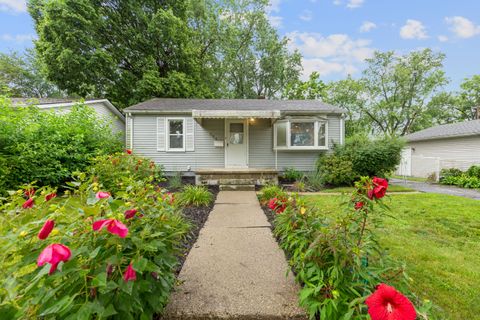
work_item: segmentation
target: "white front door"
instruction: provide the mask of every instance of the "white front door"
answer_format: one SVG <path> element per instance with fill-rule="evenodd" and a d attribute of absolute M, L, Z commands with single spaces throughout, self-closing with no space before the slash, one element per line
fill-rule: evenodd
<path fill-rule="evenodd" d="M 242 120 L 225 120 L 225 131 L 226 135 L 225 154 L 225 168 L 238 167 L 247 167 L 248 165 L 247 159 L 248 141 L 248 125 L 246 121 Z"/>

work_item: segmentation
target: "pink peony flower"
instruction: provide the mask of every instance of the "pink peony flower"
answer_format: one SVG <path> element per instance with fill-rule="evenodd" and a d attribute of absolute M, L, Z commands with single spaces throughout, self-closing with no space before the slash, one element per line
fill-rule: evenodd
<path fill-rule="evenodd" d="M 93 227 L 92 225 L 94 231 L 98 231 L 106 227 L 108 232 L 112 233 L 110 234 L 115 234 L 122 238 L 126 237 L 128 233 L 128 229 L 124 224 L 119 221 L 115 219 L 105 219 L 103 220 L 99 220 L 93 223 Z"/>
<path fill-rule="evenodd" d="M 32 189 L 28 189 L 24 191 L 24 193 L 25 197 L 30 198 L 34 196 L 36 191 L 34 188 L 30 188 Z"/>
<path fill-rule="evenodd" d="M 111 196 L 109 192 L 99 191 L 98 193 L 97 191 L 96 198 L 100 199 L 109 198 Z"/>
<path fill-rule="evenodd" d="M 59 263 L 63 261 L 64 262 L 68 261 L 71 257 L 71 253 L 70 249 L 66 246 L 61 244 L 51 244 L 44 249 L 39 256 L 37 260 L 37 265 L 40 267 L 47 263 L 51 264 L 51 269 L 50 267 L 49 276 L 56 270 Z"/>
<path fill-rule="evenodd" d="M 38 238 L 41 240 L 45 240 L 49 235 L 53 229 L 55 224 L 56 223 L 52 220 L 47 220 L 44 224 L 40 231 L 38 235 Z"/>
<path fill-rule="evenodd" d="M 131 262 L 125 271 L 123 276 L 123 280 L 126 282 L 131 281 L 135 281 L 136 279 L 136 273 L 132 266 L 132 264 Z"/>
<path fill-rule="evenodd" d="M 126 210 L 124 213 L 125 219 L 130 219 L 134 217 L 138 211 L 136 210 L 138 209 L 129 209 L 131 210 Z"/>
<path fill-rule="evenodd" d="M 29 198 L 29 199 L 25 201 L 22 205 L 22 208 L 25 209 L 32 208 L 34 204 L 34 200 L 33 198 Z"/>
<path fill-rule="evenodd" d="M 55 193 L 51 193 L 45 196 L 45 201 L 48 201 L 56 197 L 58 195 Z"/>
<path fill-rule="evenodd" d="M 364 203 L 360 201 L 358 202 L 356 202 L 355 205 L 355 210 L 357 210 L 361 209 L 364 205 Z"/>

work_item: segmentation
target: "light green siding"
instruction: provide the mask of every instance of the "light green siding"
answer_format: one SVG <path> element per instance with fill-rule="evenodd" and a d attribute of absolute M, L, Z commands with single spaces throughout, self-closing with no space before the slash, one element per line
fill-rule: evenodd
<path fill-rule="evenodd" d="M 176 152 L 159 151 L 157 143 L 157 118 L 170 116 L 166 115 L 137 115 L 129 115 L 132 121 L 127 121 L 127 143 L 131 139 L 133 143 L 131 147 L 137 153 L 147 157 L 159 164 L 163 165 L 166 171 L 181 171 L 194 170 L 200 168 L 225 168 L 225 151 L 223 147 L 214 147 L 214 140 L 225 140 L 225 123 L 223 119 L 204 119 L 200 122 L 193 120 L 194 151 Z M 292 167 L 298 170 L 307 171 L 313 170 L 314 166 L 319 154 L 329 151 L 278 151 L 276 157 L 273 148 L 273 126 L 270 119 L 256 119 L 249 122 L 249 149 L 248 166 L 252 168 L 275 168 L 276 164 L 279 170 Z M 328 115 L 328 138 L 330 148 L 335 143 L 341 143 L 341 127 L 340 115 Z M 190 117 L 185 114 L 180 117 Z M 179 115 L 172 115 L 172 117 L 179 117 Z"/>

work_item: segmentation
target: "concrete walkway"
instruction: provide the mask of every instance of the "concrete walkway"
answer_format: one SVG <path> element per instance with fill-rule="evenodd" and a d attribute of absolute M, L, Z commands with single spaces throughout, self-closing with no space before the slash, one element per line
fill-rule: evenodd
<path fill-rule="evenodd" d="M 221 191 L 218 195 L 215 205 L 196 243 L 190 252 L 179 275 L 180 284 L 175 290 L 166 309 L 165 319 L 306 319 L 305 312 L 298 307 L 298 288 L 291 273 L 286 277 L 288 266 L 283 252 L 278 246 L 270 231 L 269 224 L 258 202 L 255 191 Z"/>
<path fill-rule="evenodd" d="M 411 188 L 415 190 L 423 192 L 444 194 L 464 197 L 473 199 L 480 200 L 480 192 L 474 189 L 468 189 L 451 186 L 435 184 L 431 184 L 423 182 L 404 180 L 392 178 L 390 181 L 393 184 L 404 186 Z"/>

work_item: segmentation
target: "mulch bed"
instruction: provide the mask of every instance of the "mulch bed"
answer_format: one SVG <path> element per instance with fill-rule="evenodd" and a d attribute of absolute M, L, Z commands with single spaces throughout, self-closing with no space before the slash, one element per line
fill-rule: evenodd
<path fill-rule="evenodd" d="M 213 208 L 219 190 L 217 186 L 210 186 L 209 190 L 213 195 L 213 200 L 210 206 L 202 207 L 186 207 L 182 209 L 182 214 L 191 225 L 191 228 L 184 241 L 182 244 L 183 250 L 182 254 L 179 258 L 179 264 L 177 265 L 176 274 L 178 275 L 184 263 L 189 252 L 198 238 L 200 231 L 203 227 L 208 218 L 210 213 Z"/>

